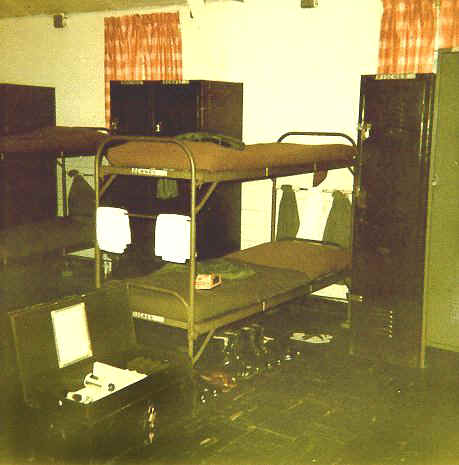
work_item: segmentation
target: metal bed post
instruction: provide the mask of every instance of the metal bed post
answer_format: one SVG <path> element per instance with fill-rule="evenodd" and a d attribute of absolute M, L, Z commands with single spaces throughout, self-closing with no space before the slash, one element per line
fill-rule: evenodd
<path fill-rule="evenodd" d="M 271 220 L 271 242 L 275 242 L 276 223 L 277 201 L 277 178 L 272 178 L 272 199 Z"/>
<path fill-rule="evenodd" d="M 196 218 L 197 214 L 216 187 L 216 182 L 211 186 L 207 194 L 198 207 L 196 204 L 196 190 L 197 186 L 195 161 L 191 152 L 186 145 L 179 140 L 153 137 L 113 136 L 104 141 L 99 147 L 96 154 L 94 174 L 95 178 L 95 216 L 100 205 L 100 199 L 101 193 L 105 191 L 104 186 L 100 186 L 101 180 L 101 176 L 100 178 L 102 158 L 106 148 L 111 142 L 135 140 L 140 141 L 146 141 L 152 143 L 172 143 L 178 145 L 187 157 L 190 171 L 190 247 L 189 276 L 189 300 L 186 306 L 188 316 L 187 331 L 188 354 L 192 365 L 194 362 L 194 353 L 195 329 L 194 325 L 195 315 L 195 286 L 196 264 Z M 95 247 L 95 285 L 97 289 L 101 286 L 101 254 L 97 239 L 97 226 L 95 217 L 94 249 Z M 114 181 L 112 176 L 107 182 L 107 185 Z"/>
<path fill-rule="evenodd" d="M 196 171 L 194 159 L 191 153 L 184 144 L 178 143 L 187 156 L 190 165 L 191 175 L 190 198 L 190 252 L 189 281 L 188 324 L 187 332 L 188 340 L 188 354 L 192 365 L 193 364 L 195 331 L 194 325 L 195 311 L 195 286 L 196 264 L 196 216 L 197 212 L 196 207 Z"/>
<path fill-rule="evenodd" d="M 95 158 L 94 169 L 94 186 L 95 194 L 94 225 L 94 248 L 95 260 L 94 264 L 95 280 L 95 287 L 99 289 L 101 285 L 100 266 L 100 249 L 98 245 L 97 236 L 97 210 L 100 204 L 100 185 L 101 181 L 100 176 L 100 167 L 102 155 L 104 151 L 106 144 L 105 140 L 98 148 Z"/>

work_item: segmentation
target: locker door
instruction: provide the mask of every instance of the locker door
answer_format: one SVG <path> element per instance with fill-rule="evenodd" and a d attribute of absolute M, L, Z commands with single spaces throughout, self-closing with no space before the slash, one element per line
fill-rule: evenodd
<path fill-rule="evenodd" d="M 352 353 L 368 358 L 384 360 L 391 363 L 412 366 L 423 365 L 423 325 L 422 308 L 428 169 L 429 158 L 433 75 L 415 75 L 408 79 L 378 79 L 374 76 L 363 76 L 361 82 L 361 93 L 359 127 L 363 128 L 359 136 L 359 145 L 361 152 L 360 180 L 361 184 L 356 200 L 353 245 L 353 265 L 350 301 L 352 316 Z"/>
<path fill-rule="evenodd" d="M 427 318 L 427 342 L 429 346 L 459 352 L 459 202 L 459 60 L 459 51 L 441 50 L 439 54 L 436 93 L 436 108 L 435 121 L 433 126 L 434 138 L 432 149 L 433 161 L 432 159 L 431 184 L 427 245 L 425 307 Z"/>

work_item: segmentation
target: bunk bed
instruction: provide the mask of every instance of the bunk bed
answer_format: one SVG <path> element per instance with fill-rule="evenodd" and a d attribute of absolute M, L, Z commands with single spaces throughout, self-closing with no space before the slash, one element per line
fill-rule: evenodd
<path fill-rule="evenodd" d="M 129 300 L 133 317 L 187 330 L 188 354 L 192 364 L 196 363 L 217 329 L 301 296 L 306 295 L 348 277 L 351 260 L 350 251 L 333 244 L 297 239 L 275 240 L 276 205 L 276 177 L 323 171 L 348 167 L 353 173 L 358 159 L 356 145 L 350 137 L 341 133 L 319 132 L 287 132 L 274 143 L 248 145 L 235 148 L 209 141 L 182 140 L 178 138 L 167 138 L 120 136 L 109 137 L 100 146 L 95 158 L 96 209 L 101 197 L 118 175 L 145 176 L 187 180 L 191 183 L 189 204 L 190 218 L 190 259 L 186 265 L 168 265 L 145 276 L 128 279 Z M 268 178 L 272 180 L 271 241 L 246 250 L 235 251 L 220 258 L 198 262 L 196 255 L 196 218 L 219 182 L 260 180 Z M 196 290 L 195 285 L 196 275 L 204 270 L 222 270 L 222 284 L 210 290 Z M 314 141 L 345 139 L 344 143 L 306 144 L 282 142 L 289 136 L 316 136 Z M 101 252 L 96 237 L 95 250 L 95 286 L 101 287 Z M 198 202 L 197 188 L 207 189 Z M 199 336 L 204 337 L 199 347 L 195 347 Z"/>
<path fill-rule="evenodd" d="M 93 202 L 91 208 L 78 208 L 74 211 L 64 211 L 64 216 L 13 226 L 0 230 L 0 260 L 5 265 L 12 259 L 26 258 L 35 255 L 43 255 L 56 250 L 70 250 L 87 246 L 92 246 L 94 225 Z M 94 156 L 100 144 L 107 136 L 107 130 L 103 128 L 55 126 L 48 126 L 24 133 L 4 136 L 0 137 L 0 149 L 1 159 L 7 158 L 12 160 L 20 159 L 22 163 L 27 163 L 27 158 L 45 157 L 52 157 L 60 161 L 62 169 L 62 182 L 63 198 L 66 198 L 65 159 L 70 156 Z"/>

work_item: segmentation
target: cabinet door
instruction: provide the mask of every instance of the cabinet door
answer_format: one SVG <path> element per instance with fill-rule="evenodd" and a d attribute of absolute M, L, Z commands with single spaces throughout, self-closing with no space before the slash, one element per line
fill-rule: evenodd
<path fill-rule="evenodd" d="M 112 81 L 110 89 L 111 111 L 111 120 L 110 125 L 113 132 L 125 135 L 152 135 L 154 128 L 154 112 L 152 88 L 143 81 Z"/>
<path fill-rule="evenodd" d="M 0 203 L 0 228 L 4 228 L 38 221 L 55 217 L 57 209 L 56 178 L 56 157 L 52 154 L 17 154 L 5 153 L 0 163 L 0 184 L 1 188 Z"/>
<path fill-rule="evenodd" d="M 55 125 L 55 92 L 54 88 L 46 87 L 19 85 L 11 84 L 0 84 L 0 135 L 16 134 L 47 126 L 51 126 Z"/>
<path fill-rule="evenodd" d="M 202 81 L 200 97 L 200 106 L 199 123 L 201 130 L 210 132 L 223 134 L 242 139 L 242 126 L 243 88 L 241 83 L 235 83 L 212 81 Z"/>
<path fill-rule="evenodd" d="M 424 274 L 426 207 L 430 138 L 433 75 L 419 75 L 412 79 L 377 79 L 373 76 L 363 76 L 361 84 L 360 127 L 371 127 L 369 134 L 362 130 L 359 140 L 361 150 L 360 189 L 356 199 L 354 226 L 351 301 L 353 342 L 352 353 L 374 359 L 381 359 L 392 363 L 419 367 L 423 362 L 423 326 L 422 303 Z"/>
<path fill-rule="evenodd" d="M 170 137 L 187 132 L 195 132 L 199 129 L 198 118 L 199 117 L 198 98 L 200 86 L 199 82 L 193 81 L 189 83 L 177 84 L 158 83 L 152 84 L 154 89 L 154 123 L 155 133 L 162 136 Z"/>

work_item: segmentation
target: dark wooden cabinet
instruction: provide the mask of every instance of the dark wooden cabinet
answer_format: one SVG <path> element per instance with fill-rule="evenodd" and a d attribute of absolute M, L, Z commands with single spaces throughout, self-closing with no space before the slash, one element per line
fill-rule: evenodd
<path fill-rule="evenodd" d="M 242 107 L 243 103 L 242 84 L 226 82 L 199 80 L 193 80 L 180 83 L 169 83 L 161 81 L 112 81 L 110 89 L 111 101 L 111 126 L 114 131 L 121 134 L 130 134 L 172 136 L 186 132 L 204 131 L 223 134 L 238 138 L 242 138 Z"/>
<path fill-rule="evenodd" d="M 48 87 L 8 84 L 0 84 L 0 135 L 20 134 L 34 129 L 46 126 L 55 125 L 55 92 L 54 88 Z"/>
<path fill-rule="evenodd" d="M 55 154 L 15 153 L 2 153 L 0 157 L 0 228 L 6 228 L 51 218 L 56 217 L 57 207 L 56 166 L 56 159 Z"/>
<path fill-rule="evenodd" d="M 182 133 L 199 131 L 222 134 L 242 139 L 242 118 L 243 88 L 242 83 L 235 83 L 197 80 L 180 83 L 171 83 L 160 81 L 111 81 L 111 127 L 115 133 L 129 135 L 152 135 L 171 137 Z M 207 258 L 219 256 L 227 252 L 240 249 L 241 221 L 241 183 L 220 183 L 220 184 L 198 216 L 197 225 L 197 249 L 199 258 Z M 189 213 L 188 181 L 178 181 L 179 196 L 166 200 L 157 197 L 157 179 L 119 176 L 101 201 L 106 204 L 122 205 L 130 211 L 141 213 Z M 150 221 L 138 219 L 130 219 L 136 248 L 144 256 L 150 256 L 153 251 L 152 225 Z M 206 185 L 198 191 L 198 198 L 206 192 Z"/>
<path fill-rule="evenodd" d="M 429 341 L 432 325 L 436 328 L 437 335 L 455 323 L 456 342 L 450 336 L 450 345 L 457 345 L 459 330 L 457 314 L 458 297 L 457 274 L 458 246 L 458 213 L 457 209 L 458 179 L 458 139 L 457 106 L 457 78 L 459 54 L 455 54 L 455 66 L 446 71 L 442 65 L 448 54 L 440 54 L 439 75 L 427 74 L 399 77 L 362 76 L 361 83 L 359 146 L 361 150 L 360 185 L 355 197 L 355 215 L 353 241 L 352 284 L 349 298 L 352 318 L 352 353 L 368 358 L 382 360 L 396 364 L 416 367 L 425 366 L 425 348 Z M 443 323 L 434 323 L 442 306 Z"/>
<path fill-rule="evenodd" d="M 56 154 L 1 152 L 0 157 L 0 228 L 6 228 L 56 216 L 57 204 L 56 171 Z M 55 93 L 53 88 L 7 84 L 0 84 L 0 136 L 18 136 L 22 133 L 41 127 L 55 125 Z"/>

